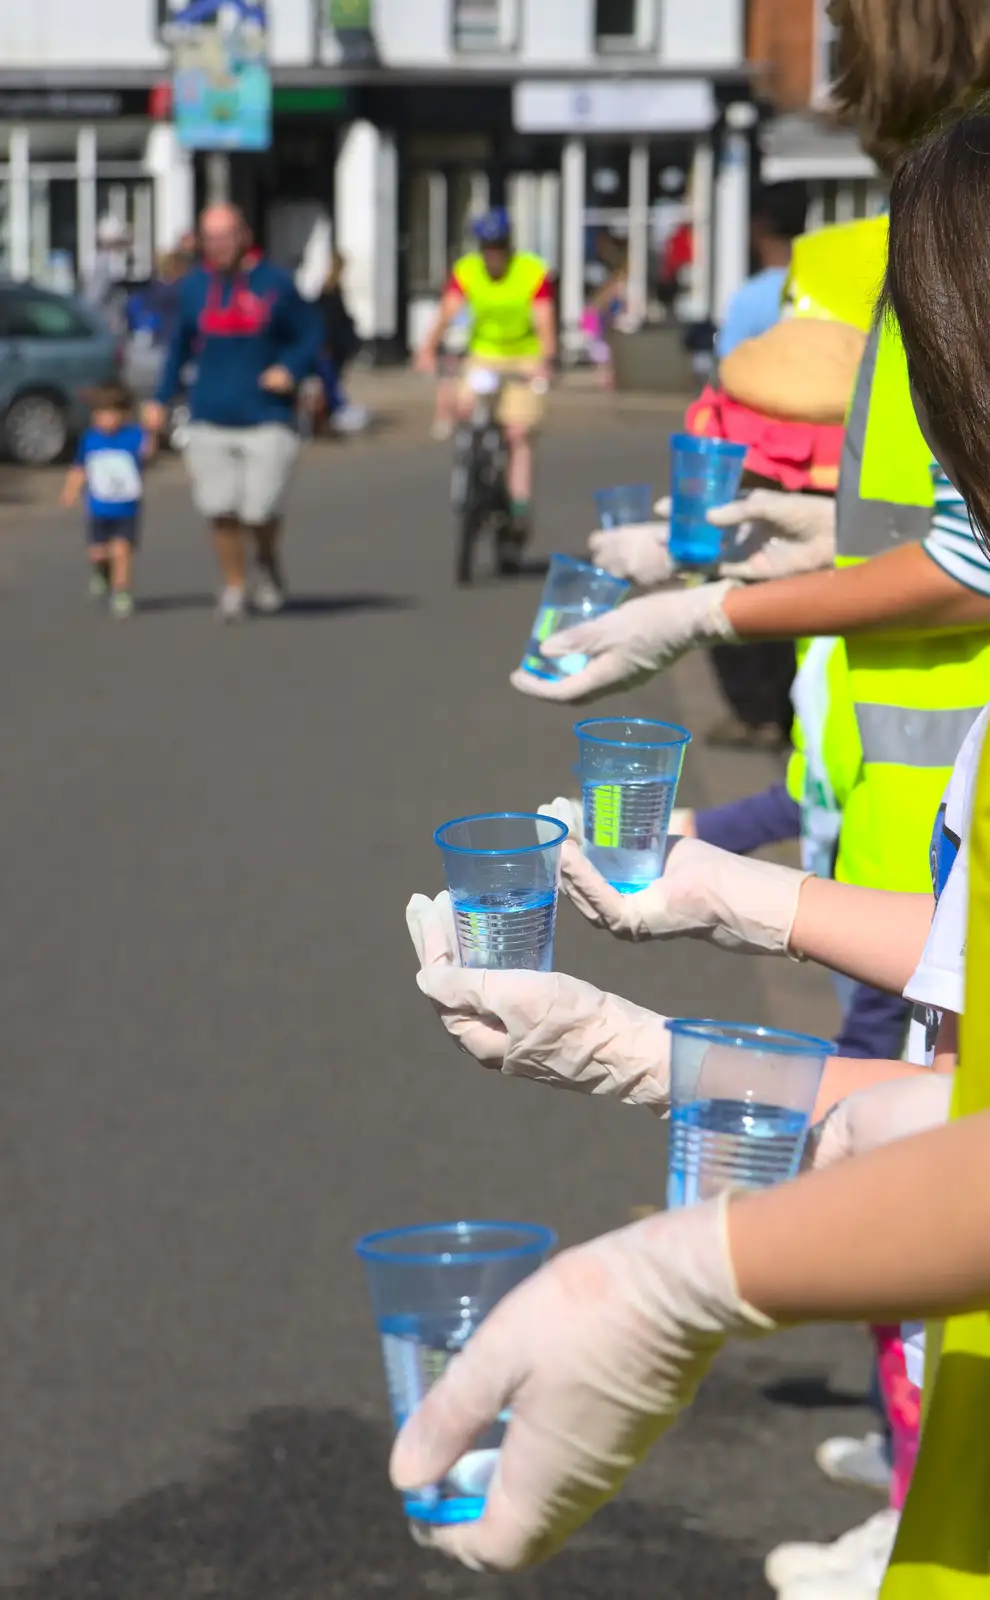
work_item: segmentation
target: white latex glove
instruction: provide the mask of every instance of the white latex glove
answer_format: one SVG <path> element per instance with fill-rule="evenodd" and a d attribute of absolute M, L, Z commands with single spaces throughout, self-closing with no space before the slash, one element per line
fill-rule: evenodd
<path fill-rule="evenodd" d="M 543 804 L 538 807 L 539 814 L 552 817 L 562 822 L 568 829 L 570 839 L 583 848 L 585 840 L 584 833 L 583 806 L 581 800 L 558 796 L 552 802 Z M 672 843 L 675 838 L 694 837 L 695 812 L 688 808 L 676 808 L 670 813 L 668 839 Z"/>
<path fill-rule="evenodd" d="M 707 520 L 717 527 L 738 530 L 739 542 L 744 547 L 759 546 L 753 554 L 739 561 L 723 560 L 719 570 L 723 576 L 749 581 L 763 581 L 832 567 L 835 558 L 836 520 L 835 499 L 829 496 L 759 489 L 742 499 L 708 511 Z"/>
<path fill-rule="evenodd" d="M 620 894 L 599 873 L 569 837 L 561 848 L 561 887 L 588 920 L 622 939 L 634 941 L 680 937 L 695 937 L 729 950 L 779 955 L 787 954 L 801 887 L 811 873 L 733 854 L 697 839 L 681 839 L 670 848 L 662 876 L 647 888 L 633 894 Z"/>
<path fill-rule="evenodd" d="M 550 636 L 540 648 L 549 659 L 580 653 L 591 658 L 582 670 L 559 680 L 548 680 L 520 669 L 511 674 L 510 683 L 523 693 L 549 700 L 570 702 L 594 699 L 618 687 L 633 687 L 674 662 L 693 647 L 710 642 L 735 641 L 735 632 L 722 610 L 725 597 L 736 584 L 725 581 L 640 597 L 623 604 L 607 614 Z"/>
<path fill-rule="evenodd" d="M 754 1336 L 774 1331 L 772 1323 L 739 1298 L 727 1237 L 727 1197 L 647 1219 L 560 1255 L 509 1294 L 482 1323 L 400 1433 L 391 1458 L 392 1482 L 406 1491 L 438 1480 L 471 1446 L 478 1434 L 508 1408 L 512 1410 L 481 1520 L 428 1531 L 427 1540 L 474 1569 L 515 1570 L 547 1558 L 618 1489 L 630 1471 L 692 1398 L 727 1334 Z"/>
<path fill-rule="evenodd" d="M 925 1132 L 944 1124 L 948 1119 L 954 1075 L 934 1072 L 881 1083 L 860 1091 L 838 1102 L 810 1132 L 804 1164 L 819 1170 L 849 1156 L 860 1155 L 897 1140 Z"/>
<path fill-rule="evenodd" d="M 668 551 L 670 506 L 669 498 L 656 502 L 655 510 L 660 520 L 655 522 L 630 525 L 610 530 L 598 530 L 589 537 L 590 560 L 597 566 L 618 577 L 628 579 L 643 589 L 654 588 L 670 580 L 675 569 Z"/>
<path fill-rule="evenodd" d="M 661 1116 L 668 1112 L 670 1036 L 663 1017 L 565 974 L 467 969 L 458 965 L 449 896 L 445 891 L 434 900 L 414 894 L 407 908 L 407 924 L 421 962 L 417 985 L 433 1002 L 444 1025 L 464 1051 L 484 1065 L 511 1077 L 523 1077 L 559 1088 L 606 1096 L 629 1104 L 646 1105 Z"/>

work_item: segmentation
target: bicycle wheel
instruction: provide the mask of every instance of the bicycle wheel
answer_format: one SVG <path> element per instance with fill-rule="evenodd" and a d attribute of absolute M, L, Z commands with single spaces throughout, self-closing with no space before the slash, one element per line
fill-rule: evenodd
<path fill-rule="evenodd" d="M 485 491 L 480 477 L 478 457 L 473 453 L 467 468 L 463 499 L 458 518 L 456 564 L 456 580 L 459 585 L 467 585 L 472 581 L 476 546 L 485 521 Z"/>

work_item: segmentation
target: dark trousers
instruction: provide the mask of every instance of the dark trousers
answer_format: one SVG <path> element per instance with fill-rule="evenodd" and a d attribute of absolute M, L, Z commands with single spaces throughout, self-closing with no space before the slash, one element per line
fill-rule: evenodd
<path fill-rule="evenodd" d="M 711 648 L 708 654 L 721 691 L 733 712 L 747 727 L 755 728 L 770 724 L 780 728 L 785 738 L 789 736 L 793 717 L 790 692 L 796 669 L 794 645 L 789 641 L 768 641 L 737 646 L 718 645 Z"/>

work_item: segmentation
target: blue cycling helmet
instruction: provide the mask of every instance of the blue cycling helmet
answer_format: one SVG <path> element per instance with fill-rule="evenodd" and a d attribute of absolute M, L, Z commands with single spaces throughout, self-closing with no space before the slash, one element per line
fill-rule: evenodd
<path fill-rule="evenodd" d="M 508 211 L 501 206 L 489 210 L 476 219 L 473 225 L 473 232 L 479 244 L 483 246 L 494 246 L 507 244 L 511 240 L 512 228 Z"/>

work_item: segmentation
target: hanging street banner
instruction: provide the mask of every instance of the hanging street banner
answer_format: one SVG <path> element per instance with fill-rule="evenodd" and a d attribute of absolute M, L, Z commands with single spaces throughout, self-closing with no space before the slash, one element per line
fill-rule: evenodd
<path fill-rule="evenodd" d="M 267 51 L 267 24 L 265 0 L 168 0 L 163 32 L 172 52 L 174 122 L 181 144 L 188 149 L 210 151 L 268 149 L 271 143 L 272 87 Z"/>

